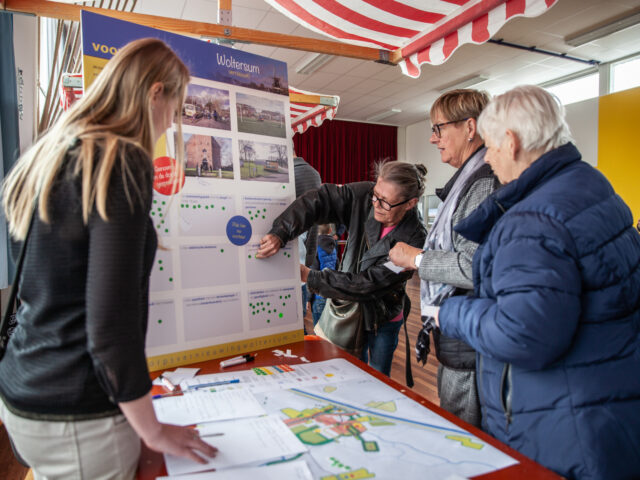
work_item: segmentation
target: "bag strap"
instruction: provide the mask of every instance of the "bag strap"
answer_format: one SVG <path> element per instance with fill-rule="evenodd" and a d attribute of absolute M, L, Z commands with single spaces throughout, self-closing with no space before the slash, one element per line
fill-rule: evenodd
<path fill-rule="evenodd" d="M 28 230 L 22 245 L 19 255 L 15 273 L 10 293 L 0 326 L 0 344 L 2 347 L 6 347 L 9 337 L 8 333 L 9 325 L 9 318 L 13 312 L 15 305 L 20 277 L 25 256 L 28 239 L 30 235 L 34 221 L 35 211 L 35 207 L 32 212 Z"/>
<path fill-rule="evenodd" d="M 411 352 L 408 333 L 407 327 L 408 317 L 410 313 L 411 307 L 411 302 L 408 296 L 405 291 L 404 299 L 405 303 L 403 306 L 403 318 L 405 337 L 406 358 L 405 363 L 405 377 L 406 383 L 409 388 L 413 388 L 414 382 L 412 373 L 411 356 Z M 408 302 L 408 308 L 406 307 Z"/>

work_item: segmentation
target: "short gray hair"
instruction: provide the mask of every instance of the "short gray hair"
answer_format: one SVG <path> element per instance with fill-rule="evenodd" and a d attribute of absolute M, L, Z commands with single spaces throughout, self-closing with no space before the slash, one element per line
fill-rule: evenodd
<path fill-rule="evenodd" d="M 425 177 L 427 173 L 427 168 L 421 164 L 411 164 L 406 162 L 396 161 L 384 161 L 375 164 L 375 177 L 396 184 L 399 188 L 404 199 L 420 198 L 425 189 Z"/>
<path fill-rule="evenodd" d="M 525 151 L 532 151 L 540 149 L 545 153 L 573 140 L 568 126 L 566 122 L 564 109 L 558 98 L 540 87 L 524 84 L 494 98 L 483 111 L 478 120 L 478 128 L 485 141 L 488 136 L 497 145 L 502 143 L 507 130 L 513 131 L 518 137 Z"/>

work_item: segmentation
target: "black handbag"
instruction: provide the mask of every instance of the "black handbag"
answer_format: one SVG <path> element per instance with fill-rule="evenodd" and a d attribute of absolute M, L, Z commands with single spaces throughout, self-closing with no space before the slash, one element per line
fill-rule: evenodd
<path fill-rule="evenodd" d="M 30 235 L 33 224 L 33 218 L 34 214 L 32 214 L 29 227 L 21 248 L 16 266 L 16 269 L 10 293 L 0 325 L 0 361 L 3 358 L 11 335 L 16 324 L 16 319 L 14 311 L 16 306 L 17 294 L 22 268 L 26 251 L 27 242 Z"/>

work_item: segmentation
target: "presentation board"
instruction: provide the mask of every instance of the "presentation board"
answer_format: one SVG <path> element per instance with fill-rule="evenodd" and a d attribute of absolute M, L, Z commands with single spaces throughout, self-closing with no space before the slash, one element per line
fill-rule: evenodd
<path fill-rule="evenodd" d="M 181 114 L 184 149 L 184 181 L 174 194 L 175 155 L 177 130 L 175 124 L 156 145 L 154 195 L 151 214 L 159 242 L 151 277 L 147 349 L 149 368 L 153 370 L 240 353 L 301 340 L 303 334 L 298 245 L 292 242 L 269 259 L 255 259 L 260 240 L 269 230 L 272 222 L 295 198 L 287 74 L 285 63 L 222 46 L 83 11 L 82 15 L 83 59 L 85 90 L 117 50 L 135 39 L 153 37 L 161 39 L 175 51 L 191 71 L 191 77 Z"/>

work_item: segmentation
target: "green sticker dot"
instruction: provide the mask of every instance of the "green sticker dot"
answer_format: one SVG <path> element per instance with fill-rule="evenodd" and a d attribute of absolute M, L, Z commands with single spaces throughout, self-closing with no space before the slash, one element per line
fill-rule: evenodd
<path fill-rule="evenodd" d="M 206 206 L 205 205 L 205 209 L 208 209 L 210 207 Z"/>
<path fill-rule="evenodd" d="M 153 216 L 155 216 L 155 212 L 152 211 L 151 214 Z"/>
<path fill-rule="evenodd" d="M 166 202 L 164 201 L 162 201 L 162 205 L 166 205 Z"/>
<path fill-rule="evenodd" d="M 171 276 L 169 279 L 169 282 L 173 282 L 173 278 Z"/>
<path fill-rule="evenodd" d="M 160 324 L 164 321 L 162 319 L 158 319 L 157 322 L 159 324 Z"/>
<path fill-rule="evenodd" d="M 163 210 L 161 209 L 163 208 L 159 207 L 158 206 L 157 211 L 161 212 Z"/>
<path fill-rule="evenodd" d="M 220 253 L 224 253 L 224 249 L 219 250 L 222 252 Z"/>
<path fill-rule="evenodd" d="M 248 258 L 251 259 L 252 258 L 251 255 L 248 255 Z"/>
<path fill-rule="evenodd" d="M 194 204 L 192 208 L 195 209 L 198 207 L 195 205 Z"/>
<path fill-rule="evenodd" d="M 162 260 L 158 260 L 158 263 L 161 264 L 164 262 Z"/>
<path fill-rule="evenodd" d="M 267 302 L 267 306 L 270 306 L 270 302 Z"/>
<path fill-rule="evenodd" d="M 223 206 L 222 209 L 223 211 L 227 208 Z"/>
<path fill-rule="evenodd" d="M 266 212 L 266 208 L 265 209 L 264 207 L 263 212 Z"/>
<path fill-rule="evenodd" d="M 250 211 L 248 211 L 248 214 L 250 215 L 253 213 Z"/>
<path fill-rule="evenodd" d="M 279 298 L 282 299 L 282 295 L 281 294 Z"/>
<path fill-rule="evenodd" d="M 201 205 L 199 203 L 198 208 L 201 208 Z"/>
<path fill-rule="evenodd" d="M 157 200 L 154 199 L 153 202 L 155 205 L 157 202 Z"/>
<path fill-rule="evenodd" d="M 283 306 L 287 305 L 285 304 L 287 303 L 283 302 Z"/>
<path fill-rule="evenodd" d="M 165 233 L 168 233 L 170 231 L 167 229 L 165 229 Z"/>
<path fill-rule="evenodd" d="M 162 271 L 164 270 L 164 267 L 159 267 L 159 270 Z"/>
<path fill-rule="evenodd" d="M 282 187 L 284 190 L 286 188 L 284 184 Z"/>
<path fill-rule="evenodd" d="M 184 204 L 180 204 L 180 207 L 183 208 L 184 208 Z"/>
<path fill-rule="evenodd" d="M 214 204 L 211 204 L 211 208 L 214 208 Z"/>
<path fill-rule="evenodd" d="M 262 219 L 265 219 L 265 216 L 263 214 Z"/>
<path fill-rule="evenodd" d="M 283 318 L 283 313 L 279 313 L 278 317 L 279 315 L 279 318 Z"/>
<path fill-rule="evenodd" d="M 270 319 L 269 320 L 268 318 L 267 323 L 270 323 Z"/>

